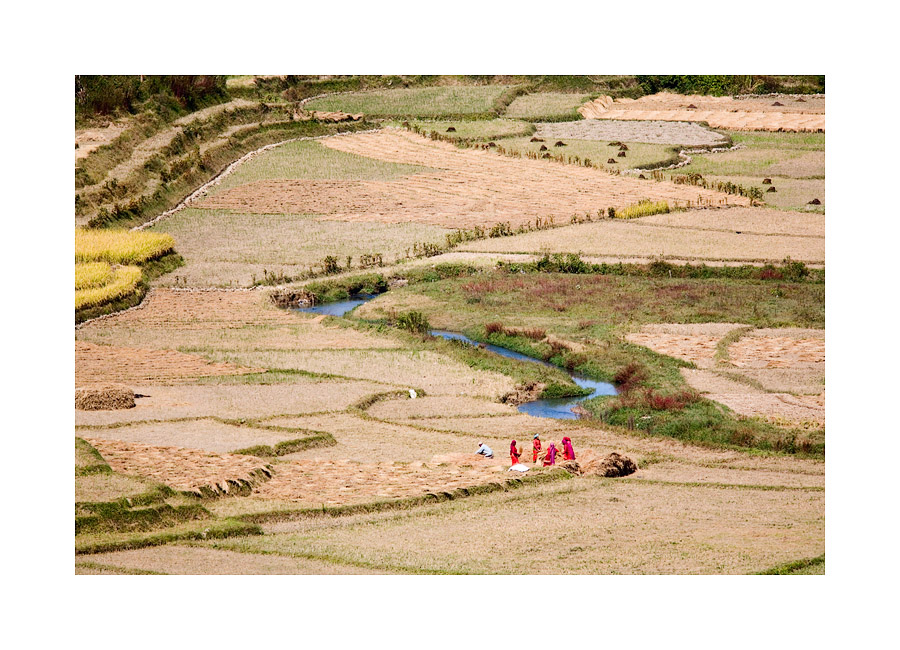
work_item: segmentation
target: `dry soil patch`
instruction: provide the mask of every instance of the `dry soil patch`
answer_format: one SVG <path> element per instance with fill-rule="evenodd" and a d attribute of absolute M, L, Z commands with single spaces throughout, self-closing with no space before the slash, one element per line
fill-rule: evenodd
<path fill-rule="evenodd" d="M 547 139 L 575 139 L 609 141 L 698 146 L 721 146 L 728 143 L 727 138 L 698 124 L 666 121 L 654 121 L 608 120 L 586 119 L 572 122 L 547 123 L 537 124 L 537 136 Z"/>

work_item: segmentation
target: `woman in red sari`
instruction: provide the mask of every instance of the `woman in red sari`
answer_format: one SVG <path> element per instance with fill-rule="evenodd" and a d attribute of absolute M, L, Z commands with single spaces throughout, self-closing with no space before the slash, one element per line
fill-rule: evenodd
<path fill-rule="evenodd" d="M 539 453 L 542 449 L 541 439 L 540 441 L 539 434 L 535 434 L 533 438 L 533 463 L 537 463 Z"/>
<path fill-rule="evenodd" d="M 510 453 L 511 465 L 515 465 L 519 463 L 519 459 L 521 451 L 517 449 L 516 442 L 515 440 L 512 440 L 510 447 Z"/>
<path fill-rule="evenodd" d="M 557 450 L 554 443 L 551 442 L 547 450 L 547 453 L 543 462 L 543 466 L 550 466 L 555 465 L 555 461 Z"/>
<path fill-rule="evenodd" d="M 567 436 L 562 439 L 563 452 L 565 460 L 575 460 L 575 453 L 570 438 Z"/>

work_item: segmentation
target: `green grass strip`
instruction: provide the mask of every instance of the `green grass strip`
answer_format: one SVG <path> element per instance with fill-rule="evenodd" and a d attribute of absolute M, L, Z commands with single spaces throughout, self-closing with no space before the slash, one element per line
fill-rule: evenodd
<path fill-rule="evenodd" d="M 790 575 L 795 573 L 802 569 L 826 563 L 825 562 L 825 554 L 812 558 L 782 564 L 765 571 L 757 573 L 756 575 Z"/>
<path fill-rule="evenodd" d="M 230 518 L 209 523 L 203 522 L 173 527 L 169 529 L 134 535 L 98 535 L 86 536 L 81 542 L 76 538 L 76 554 L 81 555 L 135 549 L 165 544 L 182 540 L 217 539 L 235 536 L 262 534 L 262 530 L 255 524 Z"/>

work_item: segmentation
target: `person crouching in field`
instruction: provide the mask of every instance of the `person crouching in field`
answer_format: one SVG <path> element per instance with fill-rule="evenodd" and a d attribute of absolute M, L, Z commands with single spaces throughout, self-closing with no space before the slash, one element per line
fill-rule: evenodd
<path fill-rule="evenodd" d="M 512 440 L 510 444 L 510 453 L 511 465 L 515 465 L 519 463 L 519 459 L 521 454 L 521 449 L 517 447 L 516 441 Z"/>
<path fill-rule="evenodd" d="M 484 457 L 492 459 L 494 457 L 492 449 L 482 442 L 477 450 L 476 454 L 485 456 Z"/>
<path fill-rule="evenodd" d="M 550 442 L 546 455 L 543 462 L 543 466 L 550 466 L 555 465 L 555 461 L 557 450 L 554 443 Z"/>
<path fill-rule="evenodd" d="M 533 463 L 537 463 L 538 459 L 539 452 L 542 450 L 542 446 L 541 441 L 539 437 L 539 434 L 535 434 L 533 438 Z"/>
<path fill-rule="evenodd" d="M 565 460 L 575 460 L 575 453 L 570 438 L 567 436 L 562 439 L 563 452 Z"/>

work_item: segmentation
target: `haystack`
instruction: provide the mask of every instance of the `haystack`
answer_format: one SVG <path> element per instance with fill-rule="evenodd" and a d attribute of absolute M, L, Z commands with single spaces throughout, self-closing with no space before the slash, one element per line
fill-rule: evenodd
<path fill-rule="evenodd" d="M 76 388 L 75 395 L 75 408 L 81 410 L 115 410 L 135 408 L 135 392 L 129 388 L 119 385 L 107 384 Z"/>
<path fill-rule="evenodd" d="M 587 475 L 609 477 L 620 477 L 629 475 L 638 470 L 637 465 L 629 458 L 614 452 L 604 456 L 592 449 L 584 449 L 577 453 L 577 460 L 564 460 L 556 464 L 571 473 L 580 476 Z"/>

